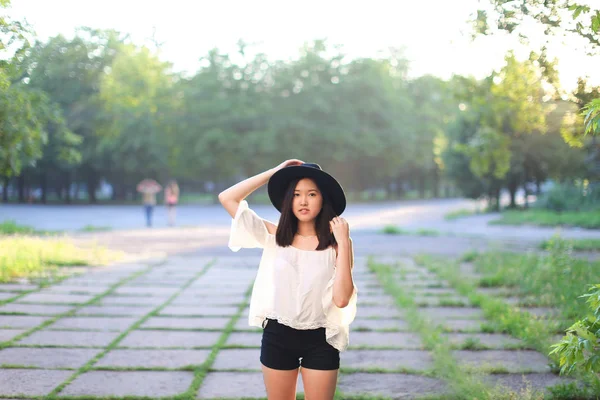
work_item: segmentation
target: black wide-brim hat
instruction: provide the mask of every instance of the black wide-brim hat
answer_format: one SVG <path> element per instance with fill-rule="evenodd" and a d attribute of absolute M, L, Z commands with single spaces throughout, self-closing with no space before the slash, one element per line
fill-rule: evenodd
<path fill-rule="evenodd" d="M 325 191 L 326 195 L 332 206 L 334 211 L 338 216 L 342 214 L 346 207 L 346 198 L 342 187 L 334 177 L 324 171 L 318 164 L 312 163 L 305 163 L 301 165 L 285 167 L 274 173 L 268 181 L 268 194 L 271 201 L 277 210 L 281 212 L 281 207 L 290 182 L 295 179 L 300 178 L 311 178 L 316 182 L 321 191 Z"/>

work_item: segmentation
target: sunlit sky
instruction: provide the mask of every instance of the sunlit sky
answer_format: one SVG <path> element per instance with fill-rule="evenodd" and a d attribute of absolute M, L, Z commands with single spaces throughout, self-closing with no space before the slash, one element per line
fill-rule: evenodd
<path fill-rule="evenodd" d="M 156 31 L 156 39 L 162 43 L 161 58 L 172 62 L 174 70 L 192 73 L 200 66 L 199 58 L 215 47 L 227 52 L 232 52 L 238 39 L 257 44 L 257 50 L 265 52 L 272 59 L 294 59 L 303 43 L 315 39 L 326 38 L 330 44 L 340 44 L 349 56 L 373 56 L 390 47 L 404 48 L 406 56 L 410 61 L 410 76 L 431 74 L 446 78 L 454 74 L 473 75 L 480 78 L 501 67 L 506 50 L 515 49 L 517 55 L 524 57 L 529 51 L 514 38 L 506 34 L 490 37 L 480 37 L 471 42 L 468 20 L 478 7 L 478 0 L 374 0 L 357 2 L 334 0 L 277 1 L 273 0 L 223 0 L 219 1 L 177 0 L 164 1 L 148 0 L 13 0 L 8 13 L 12 18 L 28 20 L 42 40 L 60 33 L 70 38 L 78 25 L 106 29 L 111 28 L 130 34 L 134 42 L 142 44 Z M 551 55 L 559 57 L 559 71 L 562 85 L 567 91 L 575 87 L 578 76 L 589 76 L 591 84 L 600 84 L 600 57 L 593 59 L 580 50 L 572 49 L 581 42 L 558 39 L 549 47 Z"/>

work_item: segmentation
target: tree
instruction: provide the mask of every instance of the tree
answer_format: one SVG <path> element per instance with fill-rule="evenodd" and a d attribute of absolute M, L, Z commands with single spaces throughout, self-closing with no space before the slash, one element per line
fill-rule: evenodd
<path fill-rule="evenodd" d="M 420 195 L 423 199 L 425 193 L 426 179 L 431 176 L 433 196 L 438 198 L 439 184 L 443 163 L 437 155 L 444 151 L 446 139 L 444 130 L 456 105 L 455 101 L 451 96 L 447 83 L 434 76 L 423 76 L 408 83 L 408 94 L 412 100 L 412 108 L 411 113 L 412 125 L 411 134 L 413 138 L 414 148 L 410 155 L 410 161 L 404 169 L 411 175 L 417 177 Z"/>
<path fill-rule="evenodd" d="M 544 141 L 539 139 L 546 129 L 545 115 L 548 107 L 544 102 L 543 75 L 533 56 L 529 60 L 518 61 L 511 52 L 505 57 L 506 65 L 499 71 L 481 82 L 456 78 L 454 85 L 461 109 L 456 122 L 449 127 L 449 152 L 455 154 L 447 158 L 449 165 L 459 170 L 450 171 L 456 182 L 471 196 L 479 196 L 481 190 L 488 195 L 492 207 L 497 210 L 501 187 L 508 187 L 511 197 L 511 206 L 515 207 L 515 193 L 520 186 L 527 188 L 527 183 L 534 180 L 533 171 L 538 170 L 536 154 L 544 151 L 544 147 L 535 147 Z M 470 172 L 482 183 L 478 184 L 471 181 L 466 183 L 464 167 L 468 164 Z"/>
<path fill-rule="evenodd" d="M 496 32 L 489 27 L 492 25 L 499 30 L 519 35 L 522 39 L 527 40 L 528 34 L 526 30 L 520 29 L 526 24 L 528 29 L 532 27 L 528 22 L 534 21 L 537 27 L 542 28 L 547 42 L 551 35 L 568 35 L 583 39 L 586 44 L 585 51 L 592 56 L 600 52 L 600 9 L 591 8 L 591 1 L 583 5 L 580 1 L 566 0 L 524 0 L 520 1 L 488 0 L 493 9 L 491 13 L 485 10 L 478 10 L 474 21 L 475 34 L 487 35 Z M 600 134 L 600 100 L 596 99 L 589 102 L 582 108 L 585 126 L 583 134 L 589 134 L 596 135 Z"/>
<path fill-rule="evenodd" d="M 114 183 L 117 189 L 117 198 L 123 199 L 126 188 L 133 188 L 138 181 L 148 176 L 155 178 L 164 175 L 168 168 L 169 145 L 173 145 L 174 139 L 170 133 L 170 127 L 165 122 L 166 116 L 171 110 L 167 108 L 172 82 L 167 72 L 170 65 L 161 61 L 145 47 L 139 48 L 131 44 L 122 44 L 119 49 L 106 74 L 101 77 L 99 98 L 101 102 L 103 123 L 99 127 L 99 144 L 105 163 L 102 169 L 107 177 Z"/>
<path fill-rule="evenodd" d="M 568 35 L 583 38 L 587 45 L 587 51 L 592 54 L 600 50 L 600 9 L 594 9 L 590 5 L 584 4 L 587 0 L 523 0 L 517 1 L 495 0 L 488 0 L 492 7 L 492 11 L 484 10 L 478 10 L 474 21 L 475 33 L 486 35 L 495 33 L 491 27 L 517 35 L 525 41 L 530 33 L 525 29 L 530 29 L 534 26 L 542 31 L 548 42 L 551 35 Z M 524 29 L 523 25 L 528 25 Z"/>
<path fill-rule="evenodd" d="M 105 73 L 105 69 L 109 66 L 117 53 L 121 40 L 117 32 L 82 28 L 77 30 L 75 37 L 69 41 L 61 35 L 50 38 L 46 43 L 38 42 L 27 53 L 24 62 L 22 81 L 29 87 L 43 91 L 59 105 L 63 112 L 67 127 L 74 133 L 82 138 L 80 147 L 81 157 L 70 161 L 82 162 L 76 172 L 68 163 L 53 157 L 47 158 L 46 168 L 58 171 L 56 186 L 68 188 L 73 180 L 78 178 L 86 181 L 89 201 L 95 202 L 95 191 L 101 177 L 104 159 L 100 146 L 100 129 L 103 119 L 101 103 L 99 98 L 100 82 Z M 65 138 L 57 138 L 56 143 L 73 143 Z M 45 180 L 45 171 L 41 171 L 41 180 Z M 69 190 L 66 190 L 66 200 L 69 201 Z"/>
<path fill-rule="evenodd" d="M 9 178 L 21 174 L 24 168 L 34 166 L 43 159 L 45 147 L 50 140 L 58 157 L 64 161 L 70 161 L 78 156 L 72 146 L 79 144 L 79 138 L 67 129 L 60 107 L 42 91 L 25 84 L 22 79 L 25 74 L 25 58 L 30 49 L 29 42 L 25 39 L 29 31 L 21 24 L 0 16 L 0 50 L 12 51 L 12 55 L 0 62 L 0 176 L 4 177 L 4 185 L 6 189 Z M 23 185 L 20 185 L 19 198 L 24 201 Z M 1 1 L 0 7 L 8 5 L 8 1 Z M 4 190 L 3 197 L 7 201 L 7 190 Z"/>

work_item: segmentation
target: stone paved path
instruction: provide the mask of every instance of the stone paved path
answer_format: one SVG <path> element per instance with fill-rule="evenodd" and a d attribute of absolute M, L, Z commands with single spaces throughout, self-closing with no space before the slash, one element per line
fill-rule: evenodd
<path fill-rule="evenodd" d="M 30 285 L 0 285 L 0 399 L 15 396 L 134 396 L 167 397 L 185 393 L 191 398 L 265 398 L 259 360 L 260 330 L 250 329 L 246 323 L 248 295 L 258 264 L 258 253 L 251 252 L 207 257 L 209 252 L 170 256 L 164 260 L 91 269 L 88 273 L 70 278 L 50 287 L 40 289 Z M 350 349 L 342 354 L 342 368 L 337 390 L 345 397 L 362 394 L 395 398 L 412 398 L 424 395 L 448 394 L 448 383 L 433 376 L 434 357 L 405 318 L 405 312 L 383 288 L 376 275 L 367 266 L 367 252 L 357 251 L 354 275 L 359 291 L 359 312 L 352 328 Z M 534 351 L 521 349 L 519 340 L 500 334 L 482 333 L 483 316 L 481 310 L 468 304 L 464 307 L 447 306 L 460 301 L 468 302 L 434 274 L 415 264 L 411 256 L 378 257 L 378 260 L 400 263 L 395 279 L 415 299 L 421 316 L 445 326 L 445 337 L 457 346 L 452 355 L 462 365 L 470 365 L 482 370 L 502 369 L 506 373 L 487 377 L 490 383 L 500 381 L 514 388 L 522 386 L 522 373 L 537 387 L 553 385 L 560 380 L 549 371 L 546 357 Z M 475 342 L 486 350 L 461 350 L 464 344 Z M 303 391 L 301 379 L 298 384 L 299 394 Z"/>

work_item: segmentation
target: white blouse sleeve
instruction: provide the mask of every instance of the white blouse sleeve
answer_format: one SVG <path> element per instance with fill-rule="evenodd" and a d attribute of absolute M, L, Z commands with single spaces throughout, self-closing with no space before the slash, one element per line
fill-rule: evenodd
<path fill-rule="evenodd" d="M 228 246 L 232 251 L 236 252 L 243 248 L 264 248 L 269 234 L 264 222 L 253 210 L 249 208 L 246 200 L 242 200 L 239 205 L 236 214 L 232 220 L 231 229 Z"/>

